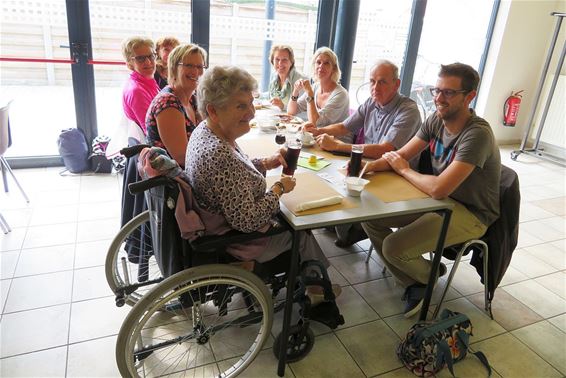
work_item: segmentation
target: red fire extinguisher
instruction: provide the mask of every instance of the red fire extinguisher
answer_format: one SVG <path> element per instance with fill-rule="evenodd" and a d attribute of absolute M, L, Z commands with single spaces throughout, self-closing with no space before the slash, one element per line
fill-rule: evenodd
<path fill-rule="evenodd" d="M 504 106 L 503 113 L 503 125 L 512 127 L 515 126 L 517 119 L 520 106 L 521 100 L 523 90 L 514 93 L 512 92 L 510 96 L 506 99 Z"/>

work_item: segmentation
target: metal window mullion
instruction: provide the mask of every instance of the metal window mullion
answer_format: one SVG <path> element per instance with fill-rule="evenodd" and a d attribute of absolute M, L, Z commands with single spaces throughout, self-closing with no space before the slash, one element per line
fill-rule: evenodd
<path fill-rule="evenodd" d="M 420 39 L 421 38 L 427 2 L 427 0 L 413 0 L 412 12 L 410 25 L 404 60 L 400 75 L 401 83 L 400 92 L 406 96 L 410 95 L 419 47 Z"/>
<path fill-rule="evenodd" d="M 97 134 L 97 119 L 96 110 L 95 91 L 94 70 L 92 65 L 88 64 L 88 60 L 92 58 L 92 44 L 90 23 L 89 4 L 89 0 L 66 0 L 67 19 L 69 39 L 69 44 L 71 47 L 71 56 L 75 59 L 77 63 L 71 65 L 77 127 L 84 131 L 88 141 L 91 142 Z"/>

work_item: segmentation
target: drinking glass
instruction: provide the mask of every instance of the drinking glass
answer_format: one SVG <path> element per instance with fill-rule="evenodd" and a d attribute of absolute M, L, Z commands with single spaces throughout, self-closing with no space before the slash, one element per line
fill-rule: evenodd
<path fill-rule="evenodd" d="M 363 145 L 352 145 L 351 153 L 348 172 L 348 176 L 352 177 L 353 176 L 358 176 L 360 172 L 363 154 Z"/>
<path fill-rule="evenodd" d="M 287 165 L 283 170 L 283 174 L 289 176 L 293 176 L 296 169 L 300 152 L 302 147 L 302 143 L 295 139 L 287 141 L 287 150 L 284 157 Z"/>
<path fill-rule="evenodd" d="M 282 145 L 285 144 L 286 140 L 285 131 L 283 128 L 279 127 L 278 126 L 275 137 L 275 141 L 278 145 Z"/>

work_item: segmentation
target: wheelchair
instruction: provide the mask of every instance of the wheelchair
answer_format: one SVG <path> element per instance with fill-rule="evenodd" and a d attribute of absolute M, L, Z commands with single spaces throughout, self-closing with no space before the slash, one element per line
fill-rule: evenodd
<path fill-rule="evenodd" d="M 132 377 L 196 375 L 200 376 L 235 377 L 245 369 L 265 346 L 270 337 L 274 314 L 285 307 L 282 290 L 286 288 L 287 270 L 290 264 L 290 253 L 284 253 L 270 261 L 244 269 L 239 262 L 225 251 L 226 246 L 287 231 L 288 227 L 282 220 L 264 233 L 257 232 L 246 234 L 234 230 L 220 236 L 202 236 L 190 241 L 182 239 L 175 217 L 175 207 L 179 192 L 178 182 L 171 178 L 160 176 L 129 185 L 129 190 L 133 193 L 144 191 L 149 210 L 139 215 L 123 227 L 112 242 L 106 260 L 106 273 L 108 282 L 116 297 L 116 306 L 133 305 L 121 326 L 116 343 L 116 360 L 121 376 Z M 316 277 L 299 274 L 293 293 L 293 302 L 299 306 L 299 321 L 290 328 L 288 339 L 284 342 L 279 334 L 273 341 L 273 352 L 278 359 L 282 347 L 286 350 L 287 362 L 298 361 L 309 353 L 314 343 L 314 335 L 309 326 L 310 320 L 318 320 L 333 329 L 345 322 L 335 303 L 329 279 L 325 269 L 317 262 L 303 262 L 299 271 L 321 271 Z M 313 308 L 306 293 L 306 285 L 321 285 L 324 289 L 326 302 Z M 138 152 L 144 145 L 123 151 L 126 155 Z"/>

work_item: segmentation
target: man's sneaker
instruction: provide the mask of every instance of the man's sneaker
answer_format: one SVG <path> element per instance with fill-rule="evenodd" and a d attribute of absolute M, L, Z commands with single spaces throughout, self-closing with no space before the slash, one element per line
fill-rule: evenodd
<path fill-rule="evenodd" d="M 426 289 L 426 285 L 420 284 L 414 284 L 408 287 L 407 287 L 403 296 L 402 299 L 406 301 L 404 313 L 405 318 L 409 318 L 417 314 L 420 310 L 422 306 L 425 293 Z"/>
<path fill-rule="evenodd" d="M 445 264 L 441 262 L 439 267 L 437 279 L 440 277 L 444 276 L 447 272 L 447 268 Z"/>

